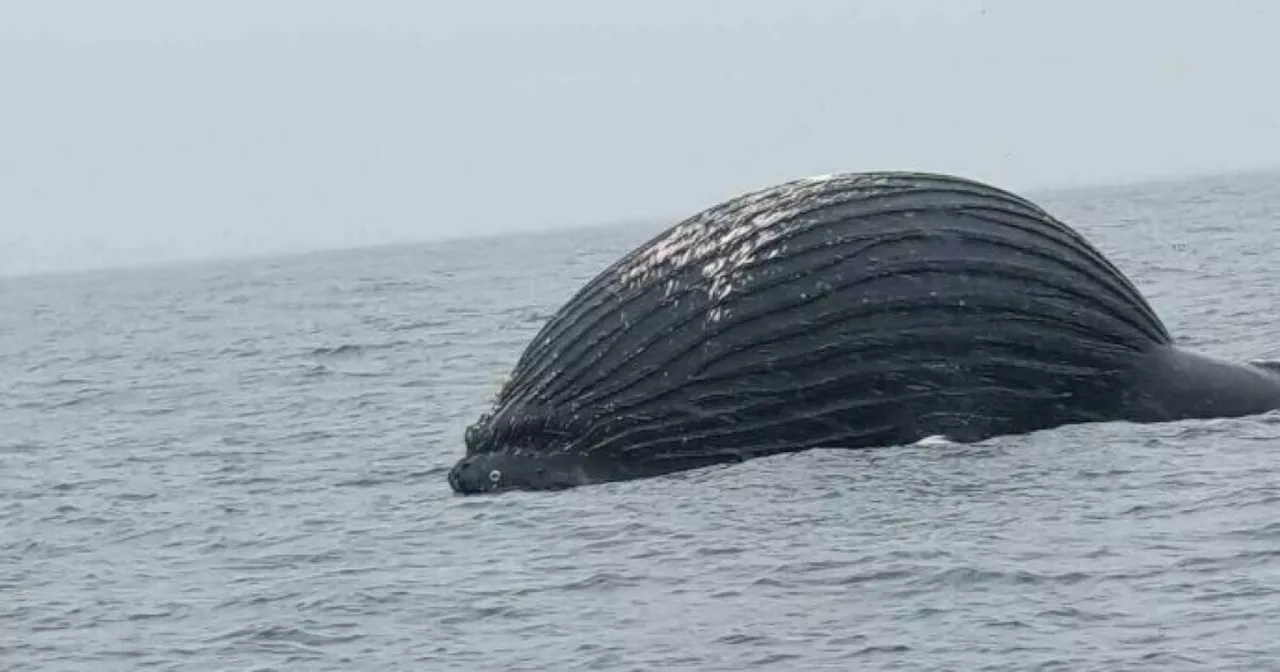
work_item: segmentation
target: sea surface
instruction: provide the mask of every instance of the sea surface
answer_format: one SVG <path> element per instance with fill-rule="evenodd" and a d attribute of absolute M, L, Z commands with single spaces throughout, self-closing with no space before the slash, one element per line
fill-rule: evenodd
<path fill-rule="evenodd" d="M 868 451 L 816 451 L 653 479 L 556 492 L 461 498 L 448 490 L 445 471 L 463 453 L 462 431 L 487 405 L 528 339 L 577 286 L 662 227 L 659 223 L 256 260 L 0 279 L 0 670 L 666 670 L 1280 670 L 1280 415 L 1142 426 L 1117 423 L 1066 428 L 965 446 L 942 442 Z M 1084 232 L 1137 282 L 1184 345 L 1239 359 L 1280 359 L 1280 175 L 1256 174 L 1030 195 Z"/>

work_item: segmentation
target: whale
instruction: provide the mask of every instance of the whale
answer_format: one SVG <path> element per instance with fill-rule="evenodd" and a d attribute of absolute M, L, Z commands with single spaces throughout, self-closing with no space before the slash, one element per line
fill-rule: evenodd
<path fill-rule="evenodd" d="M 734 197 L 682 220 L 623 256 L 584 285 L 548 319 L 523 351 L 491 405 L 464 433 L 465 452 L 447 472 L 454 493 L 477 494 L 516 490 L 553 490 L 640 478 L 818 448 L 869 449 L 911 444 L 932 436 L 964 443 L 1085 423 L 1114 422 L 1148 423 L 1254 415 L 1280 408 L 1280 371 L 1274 366 L 1228 360 L 1180 347 L 1137 287 L 1082 234 L 1021 195 L 975 179 L 926 171 L 849 172 L 791 180 Z"/>

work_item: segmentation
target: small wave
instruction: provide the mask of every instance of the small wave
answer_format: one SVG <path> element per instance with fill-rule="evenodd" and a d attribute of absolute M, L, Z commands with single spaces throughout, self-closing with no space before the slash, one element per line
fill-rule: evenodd
<path fill-rule="evenodd" d="M 338 634 L 323 634 L 296 627 L 275 625 L 251 625 L 211 636 L 208 641 L 213 642 L 233 641 L 288 642 L 310 647 L 317 647 L 334 644 L 347 643 L 359 640 L 363 635 L 357 632 Z M 344 629 L 355 628 L 355 624 L 343 624 L 337 627 Z"/>
<path fill-rule="evenodd" d="M 255 345 L 248 344 L 242 345 L 233 345 L 222 348 L 216 355 L 220 358 L 249 358 L 259 356 L 263 353 L 263 350 Z"/>
<path fill-rule="evenodd" d="M 44 384 L 45 387 L 51 387 L 70 386 L 74 385 L 81 386 L 87 386 L 92 385 L 95 381 L 87 379 L 65 376 L 61 376 Z"/>
<path fill-rule="evenodd" d="M 940 446 L 957 445 L 956 443 L 944 435 L 931 435 L 920 440 L 911 445 L 916 446 Z"/>
<path fill-rule="evenodd" d="M 368 477 L 362 477 L 360 478 L 345 480 L 334 483 L 334 487 L 355 487 L 359 488 L 364 487 L 373 487 L 395 482 L 393 479 Z"/>
<path fill-rule="evenodd" d="M 307 429 L 299 432 L 286 435 L 280 438 L 281 441 L 296 444 L 306 444 L 336 438 L 337 434 L 325 429 Z"/>
<path fill-rule="evenodd" d="M 63 409 L 75 407 L 112 396 L 112 392 L 107 390 L 91 388 L 84 388 L 76 392 L 74 396 L 49 403 L 31 402 L 25 402 L 19 406 L 23 408 L 36 408 L 45 407 L 55 409 Z"/>
<path fill-rule="evenodd" d="M 357 282 L 359 283 L 355 289 L 359 292 L 380 293 L 390 291 L 417 290 L 431 289 L 431 283 L 419 280 L 403 279 L 360 278 Z"/>
<path fill-rule="evenodd" d="M 400 324 L 392 325 L 390 329 L 397 332 L 423 330 L 449 326 L 451 322 L 444 320 L 419 320 Z"/>
<path fill-rule="evenodd" d="M 318 378 L 336 374 L 337 372 L 330 368 L 322 364 L 314 364 L 307 366 L 301 375 L 305 376 L 307 378 Z"/>
<path fill-rule="evenodd" d="M 1073 585 L 1089 579 L 1089 575 L 1079 572 L 1068 572 L 1060 574 L 1042 574 L 1025 570 L 1004 571 L 983 569 L 971 567 L 956 567 L 932 573 L 917 580 L 918 583 L 931 588 L 947 587 L 975 586 L 984 584 L 1027 585 L 1048 584 Z"/>
<path fill-rule="evenodd" d="M 240 478 L 233 478 L 229 477 L 212 479 L 209 482 L 214 485 L 223 486 L 252 486 L 269 485 L 279 483 L 280 479 L 274 477 L 260 476 L 247 476 Z"/>
<path fill-rule="evenodd" d="M 887 654 L 906 653 L 911 650 L 909 646 L 898 644 L 890 645 L 874 645 L 865 647 L 854 653 L 855 656 L 868 656 L 880 654 Z"/>
<path fill-rule="evenodd" d="M 1280 556 L 1280 549 L 1257 550 L 1243 551 L 1232 555 L 1215 557 L 1203 556 L 1195 556 L 1179 560 L 1175 563 L 1176 567 L 1185 571 L 1201 574 L 1214 574 L 1224 571 L 1260 564 L 1266 564 Z"/>
<path fill-rule="evenodd" d="M 113 478 L 98 478 L 78 481 L 67 481 L 56 484 L 49 488 L 50 491 L 61 493 L 86 489 L 92 490 L 104 485 L 109 485 L 119 483 L 119 479 Z"/>
<path fill-rule="evenodd" d="M 309 353 L 314 356 L 333 356 L 351 354 L 359 354 L 365 351 L 367 345 L 351 344 L 342 344 L 342 345 L 331 347 L 317 347 Z"/>
<path fill-rule="evenodd" d="M 550 319 L 554 313 L 525 307 L 511 307 L 499 313 L 503 318 L 510 317 L 526 323 L 541 323 Z"/>
<path fill-rule="evenodd" d="M 1038 613 L 1036 618 L 1058 619 L 1062 619 L 1075 622 L 1100 622 L 1108 620 L 1112 615 L 1098 612 L 1086 611 L 1070 606 L 1059 606 L 1053 608 L 1047 609 Z"/>
<path fill-rule="evenodd" d="M 155 499 L 159 496 L 154 492 L 145 493 L 131 492 L 117 493 L 114 498 L 120 501 L 129 502 L 145 501 Z"/>
<path fill-rule="evenodd" d="M 1249 363 L 1253 365 L 1276 373 L 1280 373 L 1280 360 L 1275 360 L 1268 359 L 1264 360 L 1250 360 Z"/>
<path fill-rule="evenodd" d="M 32 454 L 36 453 L 40 450 L 40 446 L 36 443 L 18 442 L 19 443 L 0 444 L 0 455 L 7 454 L 13 455 L 22 454 Z"/>
<path fill-rule="evenodd" d="M 597 572 L 583 578 L 558 586 L 559 590 L 572 591 L 605 591 L 613 589 L 642 585 L 642 581 L 637 577 L 611 572 Z"/>
<path fill-rule="evenodd" d="M 439 622 L 445 625 L 457 625 L 499 619 L 526 620 L 532 615 L 529 611 L 506 605 L 484 606 L 465 605 L 457 608 L 452 612 L 442 617 Z"/>
<path fill-rule="evenodd" d="M 770 667 L 788 661 L 801 659 L 800 654 L 780 653 L 773 653 L 751 661 L 747 665 L 751 667 Z"/>
<path fill-rule="evenodd" d="M 308 354 L 315 357 L 357 356 L 376 351 L 415 345 L 414 341 L 402 340 L 395 340 L 386 342 L 354 343 L 345 343 L 334 346 L 319 346 L 312 349 Z"/>
<path fill-rule="evenodd" d="M 715 641 L 722 644 L 735 645 L 758 644 L 773 641 L 772 638 L 761 635 L 755 635 L 743 633 L 735 633 L 717 638 Z"/>

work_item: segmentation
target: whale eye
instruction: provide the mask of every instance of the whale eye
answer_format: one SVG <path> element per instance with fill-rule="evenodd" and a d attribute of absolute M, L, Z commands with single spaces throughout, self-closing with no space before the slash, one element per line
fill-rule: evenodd
<path fill-rule="evenodd" d="M 497 484 L 502 478 L 502 474 L 500 470 L 495 469 L 489 472 L 488 476 L 491 483 Z"/>

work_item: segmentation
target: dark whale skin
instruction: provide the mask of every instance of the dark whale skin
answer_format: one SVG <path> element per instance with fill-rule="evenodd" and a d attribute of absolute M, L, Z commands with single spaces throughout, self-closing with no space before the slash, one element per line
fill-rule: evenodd
<path fill-rule="evenodd" d="M 972 179 L 931 173 L 879 172 L 843 174 L 791 181 L 734 198 L 688 218 L 628 254 L 591 280 L 554 314 L 526 348 L 492 408 L 466 431 L 466 452 L 447 476 L 456 493 L 554 489 L 637 478 L 819 447 L 860 448 L 899 445 L 938 435 L 965 442 L 1086 422 L 1153 422 L 1256 414 L 1280 407 L 1280 378 L 1273 369 L 1218 360 L 1175 347 L 1165 326 L 1132 283 L 1081 235 L 1025 198 Z"/>

